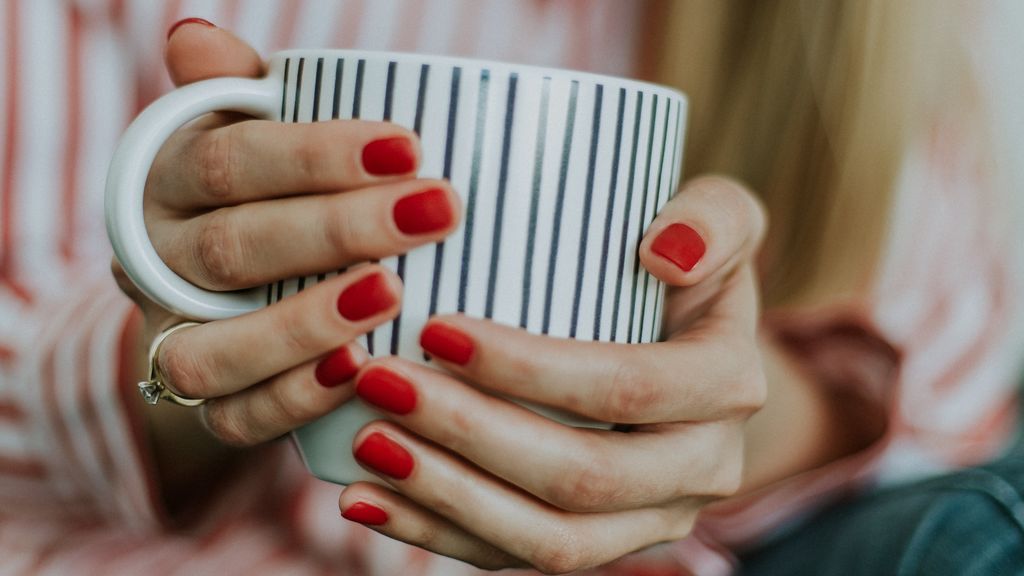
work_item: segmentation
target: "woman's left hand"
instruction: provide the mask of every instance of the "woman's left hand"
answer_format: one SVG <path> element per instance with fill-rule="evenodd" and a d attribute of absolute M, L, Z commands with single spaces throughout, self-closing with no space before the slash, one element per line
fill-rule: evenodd
<path fill-rule="evenodd" d="M 646 546 L 687 537 L 702 506 L 738 491 L 742 480 L 744 422 L 765 402 L 766 388 L 756 337 L 759 310 L 753 258 L 765 230 L 764 212 L 751 193 L 732 181 L 708 176 L 686 184 L 651 225 L 640 247 L 640 259 L 649 271 L 672 287 L 666 297 L 663 343 L 632 345 L 557 339 L 462 316 L 436 317 L 425 328 L 420 343 L 451 375 L 393 357 L 370 362 L 357 377 L 357 394 L 393 419 L 369 423 L 354 441 L 355 458 L 389 484 L 392 490 L 370 483 L 353 484 L 344 490 L 338 502 L 343 515 L 391 537 L 489 569 L 527 565 L 548 573 L 562 573 L 603 564 Z M 597 420 L 627 425 L 626 431 L 575 428 L 552 421 L 501 397 L 554 407 Z"/>

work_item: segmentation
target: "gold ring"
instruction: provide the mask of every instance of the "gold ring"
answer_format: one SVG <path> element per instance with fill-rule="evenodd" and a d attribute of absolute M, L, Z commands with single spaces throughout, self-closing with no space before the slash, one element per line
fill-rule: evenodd
<path fill-rule="evenodd" d="M 162 399 L 181 406 L 192 407 L 198 406 L 204 403 L 206 399 L 196 399 L 180 396 L 164 384 L 162 374 L 157 363 L 160 347 L 166 338 L 179 329 L 200 325 L 196 322 L 182 322 L 162 331 L 154 340 L 149 349 L 149 379 L 138 383 L 139 390 L 145 402 L 150 405 L 155 405 Z"/>

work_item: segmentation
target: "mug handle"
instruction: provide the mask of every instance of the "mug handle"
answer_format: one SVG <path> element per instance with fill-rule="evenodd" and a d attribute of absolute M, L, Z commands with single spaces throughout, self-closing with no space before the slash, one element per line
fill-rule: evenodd
<path fill-rule="evenodd" d="M 108 170 L 105 195 L 105 213 L 107 230 L 115 255 L 128 276 L 147 297 L 167 309 L 186 317 L 201 320 L 214 320 L 236 316 L 262 307 L 265 303 L 265 289 L 259 288 L 230 292 L 214 292 L 197 287 L 173 272 L 159 257 L 148 236 L 143 216 L 143 194 L 150 167 L 160 148 L 171 134 L 186 123 L 202 115 L 216 111 L 234 111 L 265 119 L 276 119 L 281 96 L 282 82 L 269 76 L 261 79 L 233 78 L 220 78 L 201 81 L 175 90 L 156 100 L 135 119 L 123 134 Z"/>

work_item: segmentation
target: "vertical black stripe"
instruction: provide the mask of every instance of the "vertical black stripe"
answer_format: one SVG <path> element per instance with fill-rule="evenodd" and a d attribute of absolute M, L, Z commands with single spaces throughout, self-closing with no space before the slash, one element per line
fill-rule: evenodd
<path fill-rule="evenodd" d="M 459 97 L 461 73 L 461 67 L 455 67 L 452 74 L 449 98 L 449 106 L 445 146 L 445 152 L 443 170 L 443 178 L 450 179 Z M 432 316 L 436 313 L 444 251 L 444 241 L 435 244 L 435 251 L 432 276 L 432 284 L 429 315 Z"/>
<path fill-rule="evenodd" d="M 277 297 L 276 301 L 280 301 L 283 299 L 284 295 L 284 281 L 282 280 L 277 283 Z"/>
<path fill-rule="evenodd" d="M 591 127 L 592 131 L 582 219 L 576 270 L 576 277 L 569 336 L 574 339 L 577 333 L 580 303 L 583 285 L 582 281 L 586 268 L 586 254 L 590 224 L 597 151 L 600 137 L 601 117 L 603 98 L 603 85 L 599 84 L 596 87 L 592 121 Z"/>
<path fill-rule="evenodd" d="M 305 58 L 300 58 L 299 61 L 296 77 L 294 97 L 294 104 L 292 114 L 292 122 L 294 123 L 298 122 L 298 118 L 301 96 L 301 87 L 303 79 L 303 75 Z"/>
<path fill-rule="evenodd" d="M 282 90 L 280 121 L 284 123 L 286 116 L 287 89 L 288 85 L 289 75 L 291 59 L 285 59 L 284 82 Z"/>
<path fill-rule="evenodd" d="M 393 106 L 395 74 L 396 63 L 392 61 L 388 64 L 385 81 L 385 99 L 382 120 L 387 121 L 391 121 Z M 371 356 L 374 354 L 376 335 L 376 331 L 372 329 L 366 333 L 367 351 Z M 393 330 L 392 339 L 392 347 L 396 344 Z M 360 75 L 357 69 L 357 84 L 360 83 Z M 378 258 L 370 261 L 374 263 L 379 262 Z"/>
<path fill-rule="evenodd" d="M 322 282 L 326 279 L 327 275 L 326 273 L 321 273 L 317 275 L 317 279 L 318 283 L 321 282 Z"/>
<path fill-rule="evenodd" d="M 500 170 L 495 210 L 495 217 L 490 260 L 490 267 L 485 312 L 485 318 L 492 318 L 496 290 L 503 222 L 503 215 L 508 175 L 508 167 L 510 152 L 518 78 L 518 74 L 514 73 L 510 76 L 507 96 Z"/>
<path fill-rule="evenodd" d="M 548 334 L 550 326 L 550 317 L 554 286 L 554 282 L 558 248 L 560 237 L 560 229 L 570 156 L 572 145 L 577 103 L 578 87 L 578 81 L 572 81 L 569 100 L 569 107 L 567 112 L 566 127 L 563 144 L 559 181 L 553 220 L 552 241 L 549 257 L 542 330 L 542 334 Z"/>
<path fill-rule="evenodd" d="M 352 114 L 351 116 L 354 120 L 360 118 L 362 93 L 365 63 L 365 59 L 359 59 L 357 63 L 356 77 L 353 97 Z"/>
<path fill-rule="evenodd" d="M 604 287 L 605 285 L 615 202 L 617 195 L 617 187 L 625 107 L 626 88 L 620 88 L 611 172 L 607 203 L 605 213 L 605 224 L 600 261 L 597 298 L 595 313 L 595 321 L 593 333 L 593 340 L 600 340 L 601 319 L 603 310 Z M 612 322 L 614 327 L 615 319 L 613 315 Z"/>
<path fill-rule="evenodd" d="M 658 96 L 654 94 L 652 105 L 650 121 L 650 129 L 648 137 L 647 158 L 640 210 L 637 238 L 637 246 L 633 249 L 634 256 L 632 272 L 632 289 L 630 301 L 630 311 L 627 338 L 627 343 L 633 343 L 633 331 L 637 300 L 637 286 L 640 275 L 644 273 L 639 266 L 639 242 L 644 230 L 644 222 L 646 218 L 646 208 L 649 189 L 649 181 L 652 164 L 656 121 L 658 106 Z"/>
<path fill-rule="evenodd" d="M 676 101 L 676 113 L 675 130 L 673 134 L 672 159 L 672 169 L 670 179 L 667 190 L 667 197 L 661 205 L 662 208 L 677 191 L 681 166 L 680 147 L 682 102 Z M 655 316 L 658 328 L 662 325 L 664 302 L 668 288 L 663 282 L 659 282 L 659 292 L 655 310 Z M 661 334 L 652 331 L 651 341 L 661 337 Z"/>
<path fill-rule="evenodd" d="M 413 130 L 418 135 L 421 133 L 422 121 L 429 68 L 429 64 L 423 64 L 420 71 Z M 401 326 L 402 314 L 399 314 L 394 320 L 392 324 L 391 351 L 392 356 L 398 354 L 399 337 Z M 396 273 L 404 282 L 406 257 L 404 253 L 398 256 L 397 268 Z"/>
<path fill-rule="evenodd" d="M 395 74 L 396 62 L 392 61 L 388 64 L 386 76 L 385 101 L 384 105 L 383 118 L 384 121 L 390 121 L 392 117 Z"/>
<path fill-rule="evenodd" d="M 273 285 L 271 284 L 266 286 L 266 305 L 268 306 L 272 304 L 273 300 Z"/>
<path fill-rule="evenodd" d="M 336 62 L 334 85 L 332 104 L 332 110 L 331 119 L 337 119 L 340 117 L 340 103 L 341 91 L 344 73 L 344 59 L 339 58 Z"/>
<path fill-rule="evenodd" d="M 675 194 L 680 184 L 680 176 L 682 169 L 682 152 L 683 146 L 680 140 L 682 137 L 682 110 L 683 104 L 680 100 L 677 104 L 677 112 L 674 139 L 674 169 L 672 179 L 672 194 Z"/>
<path fill-rule="evenodd" d="M 315 121 L 319 120 L 320 101 L 321 95 L 324 58 L 318 58 L 317 61 L 315 81 L 313 106 L 312 115 L 312 120 Z"/>
<path fill-rule="evenodd" d="M 466 308 L 466 296 L 469 278 L 471 253 L 475 219 L 475 208 L 478 189 L 483 141 L 485 131 L 488 102 L 490 71 L 485 69 L 481 71 L 477 100 L 477 114 L 466 213 L 460 276 L 460 284 L 458 296 L 458 312 L 464 312 Z"/>
<path fill-rule="evenodd" d="M 537 126 L 530 209 L 528 227 L 528 235 L 524 263 L 520 325 L 523 329 L 527 327 L 530 302 L 534 246 L 537 225 L 540 188 L 542 180 L 546 143 L 546 134 L 548 119 L 550 88 L 551 78 L 546 76 L 543 80 L 540 107 Z"/>
<path fill-rule="evenodd" d="M 416 107 L 414 121 L 414 131 L 418 136 L 421 132 L 425 103 L 425 97 L 427 88 L 430 69 L 430 64 L 423 64 L 421 68 L 417 96 Z"/>
<path fill-rule="evenodd" d="M 644 225 L 653 220 L 657 212 L 659 199 L 661 194 L 664 170 L 665 157 L 668 144 L 668 132 L 670 121 L 671 102 L 666 98 L 665 102 L 666 107 L 663 133 L 660 142 L 661 147 L 659 164 L 654 197 L 652 200 L 652 208 L 649 220 L 645 218 Z M 642 340 L 645 321 L 649 298 L 648 299 L 649 292 L 648 288 L 652 275 L 645 269 L 643 273 L 644 278 L 642 296 L 642 304 L 639 327 L 638 341 Z M 639 263 L 639 251 L 637 251 L 637 259 Z M 656 287 L 656 296 L 658 291 Z M 652 325 L 654 320 L 652 317 Z"/>
<path fill-rule="evenodd" d="M 637 100 L 635 106 L 635 113 L 628 181 L 626 188 L 626 197 L 624 202 L 622 222 L 623 222 L 619 250 L 619 263 L 616 278 L 616 288 L 613 305 L 612 324 L 610 340 L 616 341 L 619 318 L 621 295 L 623 283 L 628 281 L 625 275 L 625 265 L 627 258 L 627 246 L 629 225 L 632 212 L 632 199 L 635 182 L 636 164 L 638 152 L 641 123 L 641 117 L 643 105 L 643 92 L 637 92 Z"/>

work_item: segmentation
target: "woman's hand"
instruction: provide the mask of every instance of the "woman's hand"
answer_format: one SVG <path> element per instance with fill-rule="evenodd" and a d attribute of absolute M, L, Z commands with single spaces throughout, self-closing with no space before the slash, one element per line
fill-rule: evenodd
<path fill-rule="evenodd" d="M 369 362 L 357 377 L 357 394 L 394 420 L 370 423 L 355 439 L 354 452 L 361 464 L 384 479 L 392 489 L 368 483 L 353 484 L 340 495 L 341 514 L 395 538 L 487 568 L 529 565 L 548 573 L 561 573 L 606 563 L 643 547 L 687 536 L 702 506 L 738 491 L 742 478 L 744 422 L 763 404 L 767 390 L 755 335 L 759 313 L 753 258 L 765 230 L 764 211 L 750 193 L 733 181 L 704 177 L 685 186 L 654 221 L 640 247 L 640 257 L 647 269 L 672 287 L 667 296 L 663 343 L 630 345 L 552 339 L 460 315 L 433 318 L 422 334 L 421 344 L 452 376 L 393 357 Z M 593 419 L 627 425 L 628 432 L 571 428 L 498 397 L 510 397 L 573 412 Z"/>
<path fill-rule="evenodd" d="M 398 126 L 380 122 L 340 121 L 294 124 L 249 119 L 233 114 L 212 114 L 179 129 L 159 152 L 148 179 L 144 199 L 145 221 L 156 251 L 172 270 L 192 282 L 210 290 L 235 290 L 338 269 L 352 263 L 403 253 L 414 246 L 439 240 L 456 227 L 462 207 L 446 182 L 414 178 L 420 156 L 416 135 Z M 248 446 L 275 438 L 336 408 L 353 394 L 350 386 L 338 386 L 351 379 L 368 355 L 352 340 L 398 314 L 402 290 L 398 277 L 379 266 L 363 266 L 330 279 L 258 312 L 177 331 L 164 340 L 158 360 L 168 386 L 186 397 L 209 399 L 201 411 L 213 436 L 227 445 Z M 177 27 L 167 44 L 166 59 L 169 72 L 178 86 L 216 76 L 259 76 L 264 66 L 254 50 L 226 31 L 198 24 Z M 183 452 L 180 443 L 197 436 L 184 430 L 189 418 L 160 406 L 147 412 L 158 457 Z M 142 308 L 145 323 L 139 355 L 158 332 L 182 320 L 151 302 L 132 287 L 115 261 L 114 270 L 121 286 Z"/>

